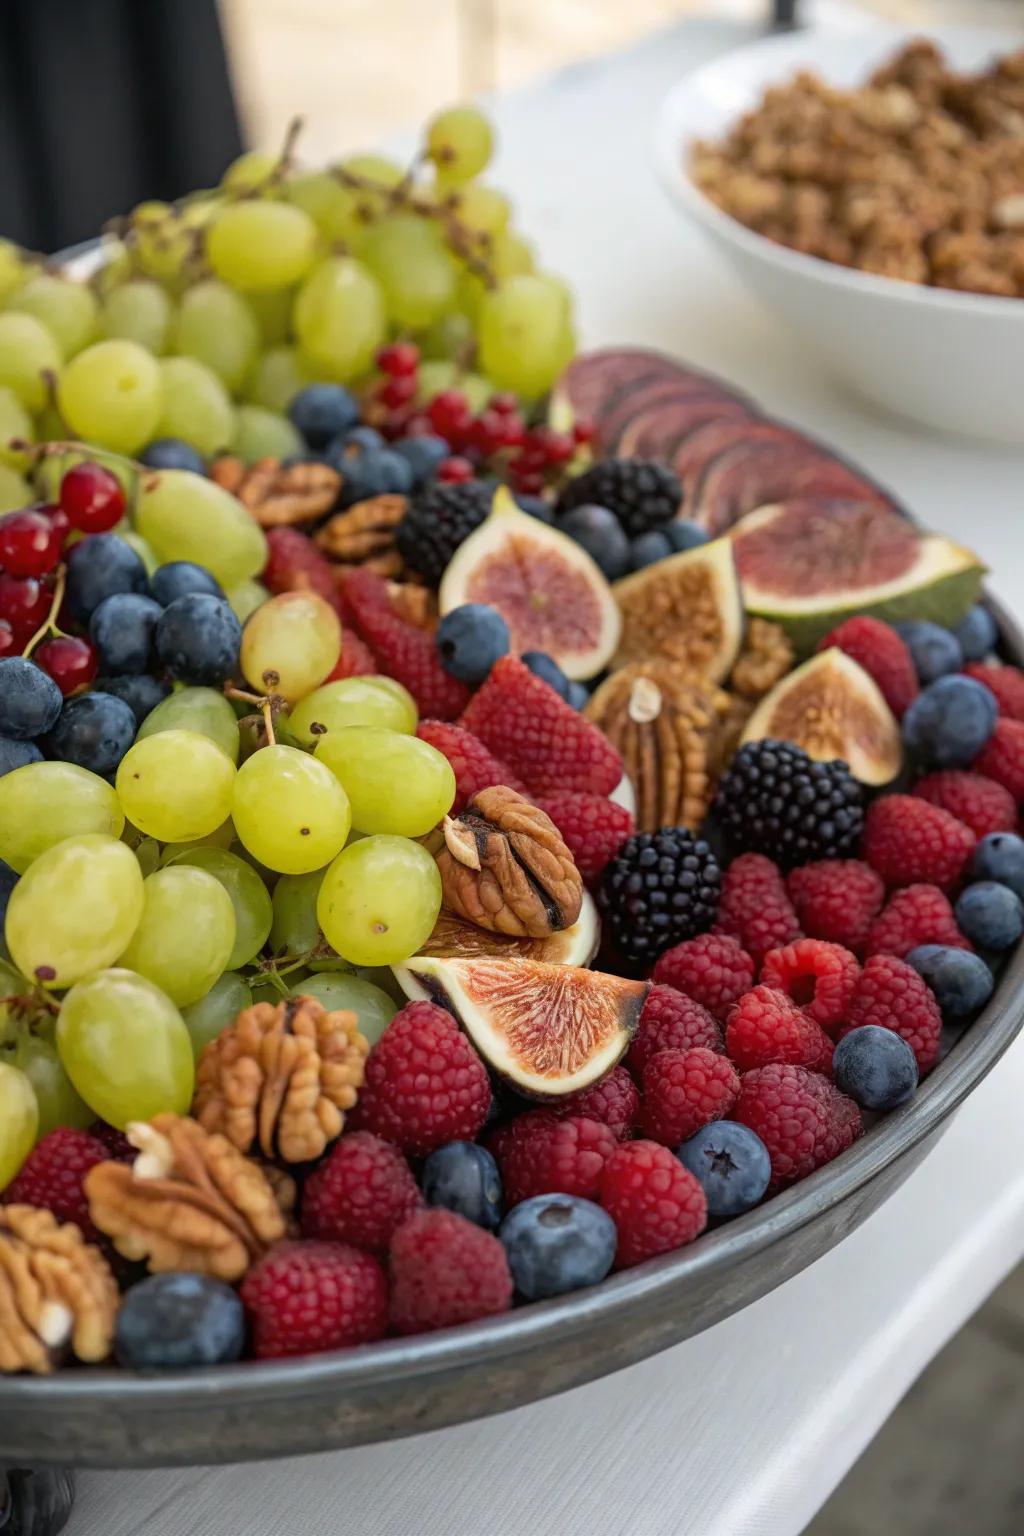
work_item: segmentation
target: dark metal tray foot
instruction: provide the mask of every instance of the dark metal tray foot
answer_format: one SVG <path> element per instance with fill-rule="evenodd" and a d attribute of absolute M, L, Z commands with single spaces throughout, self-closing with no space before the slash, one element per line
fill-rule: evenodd
<path fill-rule="evenodd" d="M 66 1526 L 74 1501 L 75 1488 L 73 1472 L 60 1469 L 5 1468 L 0 1464 L 0 1536 L 55 1536 Z"/>

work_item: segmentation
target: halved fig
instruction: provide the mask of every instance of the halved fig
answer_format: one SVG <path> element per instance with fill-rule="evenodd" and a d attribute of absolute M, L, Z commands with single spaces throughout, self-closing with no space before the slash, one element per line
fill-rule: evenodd
<path fill-rule="evenodd" d="M 523 1094 L 540 1099 L 560 1098 L 592 1085 L 608 1074 L 625 1052 L 636 1029 L 650 984 L 574 967 L 532 961 L 483 957 L 475 959 L 414 958 L 406 966 L 429 998 L 452 1011 L 489 1067 Z"/>
<path fill-rule="evenodd" d="M 740 744 L 769 737 L 795 742 L 817 761 L 844 759 L 857 779 L 873 787 L 891 782 L 903 766 L 900 727 L 873 678 L 855 661 L 835 646 L 817 655 L 783 678 L 755 709 L 743 731 Z"/>
<path fill-rule="evenodd" d="M 659 561 L 615 583 L 612 590 L 622 616 L 622 632 L 615 658 L 615 666 L 661 658 L 675 663 L 684 674 L 716 683 L 725 678 L 736 659 L 743 633 L 743 610 L 730 541 L 717 540 Z"/>
<path fill-rule="evenodd" d="M 588 553 L 570 537 L 519 510 L 507 489 L 501 486 L 496 493 L 492 512 L 457 550 L 440 583 L 439 602 L 442 615 L 465 603 L 484 603 L 498 609 L 509 625 L 512 652 L 543 651 L 555 659 L 570 679 L 589 679 L 606 665 L 617 645 L 621 629 L 620 615 L 606 578 Z"/>
<path fill-rule="evenodd" d="M 681 395 L 666 384 L 666 393 L 651 397 L 649 402 L 633 416 L 619 436 L 615 450 L 618 456 L 648 458 L 669 462 L 677 448 L 688 434 L 713 421 L 749 419 L 749 409 L 739 400 L 721 393 Z"/>
<path fill-rule="evenodd" d="M 693 493 L 689 514 L 715 536 L 726 531 L 747 513 L 786 497 L 801 495 L 835 496 L 888 504 L 884 493 L 873 482 L 812 443 L 742 443 L 717 455 L 706 467 Z"/>

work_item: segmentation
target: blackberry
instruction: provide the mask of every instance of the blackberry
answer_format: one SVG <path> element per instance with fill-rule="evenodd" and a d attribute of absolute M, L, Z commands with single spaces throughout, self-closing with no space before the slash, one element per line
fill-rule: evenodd
<path fill-rule="evenodd" d="M 717 913 L 720 893 L 721 871 L 709 846 L 682 827 L 664 827 L 653 833 L 638 833 L 628 839 L 604 871 L 598 899 L 614 944 L 626 959 L 650 967 L 666 949 L 711 928 Z"/>
<path fill-rule="evenodd" d="M 435 484 L 413 499 L 396 531 L 397 548 L 406 563 L 436 587 L 457 548 L 484 521 L 490 510 L 494 490 L 493 483 L 475 481 L 459 484 Z"/>
<path fill-rule="evenodd" d="M 569 482 L 562 492 L 557 509 L 559 516 L 578 506 L 595 504 L 614 513 L 626 534 L 632 539 L 668 523 L 678 512 L 682 493 L 679 479 L 671 469 L 657 462 L 631 459 L 605 459 Z"/>
<path fill-rule="evenodd" d="M 719 785 L 712 812 L 734 853 L 751 851 L 766 854 L 783 868 L 823 859 L 854 856 L 863 830 L 865 791 L 843 760 L 813 761 L 801 747 L 789 742 L 765 739 L 748 743 L 738 751 Z"/>

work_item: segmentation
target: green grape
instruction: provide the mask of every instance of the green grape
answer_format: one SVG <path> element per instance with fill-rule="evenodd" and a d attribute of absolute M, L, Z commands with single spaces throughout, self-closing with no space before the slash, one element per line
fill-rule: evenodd
<path fill-rule="evenodd" d="M 57 375 L 62 365 L 60 348 L 52 333 L 32 315 L 10 312 L 0 314 L 0 384 L 9 387 L 28 410 L 34 414 L 41 412 L 48 401 L 47 374 Z"/>
<path fill-rule="evenodd" d="M 291 591 L 275 596 L 249 618 L 243 631 L 240 656 L 242 670 L 246 679 L 257 692 L 278 694 L 290 702 L 302 697 L 320 684 L 337 663 L 341 650 L 341 626 L 336 612 L 325 599 L 310 591 Z"/>
<path fill-rule="evenodd" d="M 119 529 L 118 534 L 139 556 L 145 567 L 148 575 L 152 576 L 160 563 L 147 541 L 130 528 Z"/>
<path fill-rule="evenodd" d="M 57 1023 L 57 1045 L 62 1063 L 78 1093 L 100 1118 L 122 1130 L 133 1120 L 147 1120 L 164 1111 L 186 1116 L 190 1108 L 194 1084 L 194 1065 L 191 1038 L 177 1007 L 153 982 L 125 968 L 104 969 L 73 986 L 63 1000 Z"/>
<path fill-rule="evenodd" d="M 0 239 L 0 303 L 4 302 L 10 294 L 23 284 L 32 269 L 33 264 L 23 249 L 7 239 Z"/>
<path fill-rule="evenodd" d="M 144 881 L 136 857 L 122 841 L 102 834 L 88 834 L 65 839 L 40 855 L 14 886 L 7 909 L 5 931 L 7 946 L 18 971 L 48 987 L 65 988 L 90 972 L 111 964 L 127 945 L 142 914 Z"/>
<path fill-rule="evenodd" d="M 36 439 L 32 419 L 13 390 L 3 385 L 0 389 L 0 463 L 20 471 L 27 467 L 28 457 L 23 451 L 10 446 L 13 440 L 31 443 Z"/>
<path fill-rule="evenodd" d="M 392 680 L 370 676 L 357 676 L 329 682 L 307 694 L 289 715 L 289 728 L 299 744 L 311 749 L 325 733 L 353 726 L 371 726 L 408 734 L 415 732 L 418 722 L 418 711 L 414 700 L 405 688 Z"/>
<path fill-rule="evenodd" d="M 426 147 L 430 158 L 447 179 L 459 182 L 466 181 L 480 173 L 491 160 L 494 146 L 493 131 L 487 118 L 477 109 L 471 106 L 461 106 L 447 109 L 437 114 L 427 126 Z"/>
<path fill-rule="evenodd" d="M 65 359 L 74 356 L 92 339 L 96 329 L 99 307 L 92 290 L 83 283 L 41 270 L 35 274 L 6 301 L 8 311 L 30 314 L 46 326 L 57 342 Z"/>
<path fill-rule="evenodd" d="M 238 761 L 239 750 L 238 722 L 230 702 L 220 693 L 212 688 L 186 687 L 169 694 L 146 716 L 137 734 L 137 741 L 166 730 L 188 730 L 207 736 L 234 762 Z"/>
<path fill-rule="evenodd" d="M 154 436 L 178 438 L 189 444 L 205 457 L 211 457 L 230 446 L 235 430 L 235 412 L 226 388 L 218 375 L 203 363 L 188 355 L 160 359 L 159 366 L 162 388 L 162 408 Z"/>
<path fill-rule="evenodd" d="M 268 1003 L 272 1006 L 276 1006 L 281 1003 L 287 994 L 283 992 L 280 985 L 268 978 L 262 979 L 255 977 L 250 981 L 252 1004 Z M 288 981 L 302 976 L 303 971 L 289 973 Z"/>
<path fill-rule="evenodd" d="M 353 828 L 364 833 L 386 833 L 409 837 L 422 836 L 431 830 L 451 808 L 456 792 L 455 774 L 447 758 L 430 744 L 414 736 L 372 727 L 357 726 L 331 731 L 318 742 L 314 756 L 334 773 L 350 800 Z"/>
<path fill-rule="evenodd" d="M 235 432 L 230 444 L 232 452 L 249 464 L 263 458 L 283 459 L 305 451 L 304 440 L 286 416 L 254 404 L 243 404 L 238 406 L 235 416 Z"/>
<path fill-rule="evenodd" d="M 161 376 L 157 361 L 135 341 L 104 340 L 87 347 L 66 365 L 58 383 L 58 403 L 61 414 L 76 436 L 123 454 L 135 454 L 151 440 L 161 413 Z"/>
<path fill-rule="evenodd" d="M 274 188 L 267 185 L 282 164 L 280 155 L 258 150 L 251 150 L 243 153 L 230 163 L 221 179 L 220 186 L 223 190 L 238 194 L 259 191 L 271 196 Z"/>
<path fill-rule="evenodd" d="M 441 907 L 441 877 L 435 860 L 422 845 L 399 836 L 369 836 L 341 851 L 325 873 L 318 901 L 318 920 L 331 947 L 357 965 L 372 966 L 402 963 L 421 948 L 434 928 Z"/>
<path fill-rule="evenodd" d="M 459 189 L 453 201 L 453 208 L 459 223 L 473 234 L 491 238 L 497 236 L 507 228 L 511 215 L 511 206 L 508 199 L 498 190 L 483 184 L 474 183 Z"/>
<path fill-rule="evenodd" d="M 286 199 L 302 209 L 314 222 L 321 236 L 331 244 L 342 243 L 354 250 L 365 234 L 367 225 L 361 213 L 359 192 L 343 185 L 329 170 L 304 173 L 296 177 L 286 189 Z"/>
<path fill-rule="evenodd" d="M 318 369 L 334 381 L 345 383 L 367 372 L 373 363 L 375 353 L 386 337 L 386 316 L 384 295 L 376 279 L 366 266 L 353 258 L 335 257 L 318 262 L 307 278 L 296 296 L 293 316 L 295 329 L 304 353 Z"/>
<path fill-rule="evenodd" d="M 292 987 L 292 995 L 310 995 L 317 998 L 328 1011 L 343 1009 L 352 1010 L 358 1015 L 358 1029 L 372 1047 L 377 1041 L 398 1010 L 396 1003 L 378 987 L 356 976 L 331 972 L 315 972 Z"/>
<path fill-rule="evenodd" d="M 177 843 L 169 843 L 164 846 L 159 861 L 160 867 L 172 862 L 181 854 L 199 848 L 211 848 L 228 849 L 235 840 L 234 824 L 229 817 L 217 828 L 205 837 Z"/>
<path fill-rule="evenodd" d="M 97 252 L 99 258 L 93 278 L 93 285 L 102 300 L 118 287 L 131 279 L 134 268 L 132 253 L 124 241 L 114 235 L 102 235 Z"/>
<path fill-rule="evenodd" d="M 217 1038 L 224 1029 L 233 1023 L 238 1014 L 251 1006 L 253 1000 L 249 984 L 244 977 L 236 972 L 229 971 L 220 976 L 202 999 L 182 1009 L 182 1015 L 191 1039 L 194 1058 L 197 1063 L 206 1045 Z"/>
<path fill-rule="evenodd" d="M 130 340 L 142 346 L 155 355 L 163 353 L 166 347 L 170 328 L 172 311 L 171 302 L 163 288 L 156 281 L 146 278 L 137 278 L 112 289 L 104 301 L 99 315 L 99 331 L 104 338 Z"/>
<path fill-rule="evenodd" d="M 439 230 L 433 221 L 408 214 L 394 214 L 381 221 L 369 232 L 360 256 L 380 284 L 389 317 L 400 328 L 420 329 L 431 324 L 454 305 L 457 270 Z"/>
<path fill-rule="evenodd" d="M 555 382 L 565 362 L 565 310 L 563 297 L 543 278 L 533 275 L 523 275 L 512 278 L 484 296 L 480 303 L 478 326 L 481 366 L 499 388 L 513 391 L 528 399 L 534 399 L 546 392 Z"/>
<path fill-rule="evenodd" d="M 449 361 L 471 355 L 475 347 L 475 338 L 472 325 L 468 315 L 454 311 L 444 315 L 429 328 L 420 339 L 420 350 L 425 361 Z"/>
<path fill-rule="evenodd" d="M 25 1031 L 19 1037 L 10 1056 L 10 1064 L 22 1071 L 32 1086 L 38 1109 L 38 1123 L 37 1138 L 41 1138 L 59 1127 L 87 1128 L 95 1118 L 94 1113 L 79 1096 L 62 1065 L 53 1042 L 48 1038 Z"/>
<path fill-rule="evenodd" d="M 188 865 L 204 871 L 219 881 L 231 899 L 234 908 L 236 930 L 234 946 L 226 964 L 226 969 L 235 970 L 250 963 L 263 947 L 270 932 L 273 914 L 270 894 L 256 869 L 236 853 L 213 847 L 194 847 L 175 856 L 174 865 Z"/>
<path fill-rule="evenodd" d="M 118 963 L 155 983 L 179 1007 L 198 1002 L 225 970 L 235 945 L 236 929 L 233 903 L 222 885 L 210 874 L 197 867 L 182 864 L 157 870 L 144 881 L 144 909 L 139 925 Z"/>
<path fill-rule="evenodd" d="M 30 505 L 36 500 L 31 487 L 26 479 L 14 469 L 5 464 L 0 464 L 0 514 Z"/>
<path fill-rule="evenodd" d="M 257 580 L 247 580 L 228 590 L 226 594 L 229 603 L 238 620 L 244 624 L 253 612 L 269 599 L 272 594 Z"/>
<path fill-rule="evenodd" d="M 3 1062 L 0 1066 L 0 1191 L 6 1188 L 15 1176 L 34 1145 L 37 1135 L 39 1120 L 39 1111 L 33 1087 L 27 1075 L 16 1067 Z"/>
<path fill-rule="evenodd" d="M 488 263 L 495 277 L 500 281 L 519 275 L 529 274 L 535 271 L 536 264 L 534 250 L 530 242 L 513 230 L 505 228 L 494 235 L 491 243 Z"/>
<path fill-rule="evenodd" d="M 295 293 L 293 286 L 247 294 L 246 301 L 257 321 L 263 346 L 274 347 L 288 343 L 291 333 L 291 316 Z"/>
<path fill-rule="evenodd" d="M 162 562 L 187 559 L 204 565 L 226 589 L 258 575 L 267 563 L 267 539 L 256 522 L 236 498 L 211 481 L 186 470 L 165 470 L 142 477 L 136 508 L 136 525 Z"/>
<path fill-rule="evenodd" d="M 139 265 L 144 273 L 165 282 L 172 282 L 179 277 L 184 266 L 194 251 L 194 233 L 186 224 L 180 213 L 164 202 L 148 201 L 138 205 L 131 213 L 130 228 Z"/>
<path fill-rule="evenodd" d="M 349 157 L 341 162 L 339 169 L 353 177 L 359 178 L 374 185 L 355 188 L 357 203 L 357 217 L 364 228 L 382 215 L 390 204 L 389 194 L 399 187 L 405 179 L 405 172 L 402 167 L 392 160 L 373 154 L 362 154 Z"/>
<path fill-rule="evenodd" d="M 259 361 L 249 381 L 246 395 L 256 404 L 274 412 L 285 412 L 294 395 L 311 382 L 310 374 L 298 349 L 292 346 L 278 345 L 270 348 Z M 2 419 L 0 419 L 0 436 L 2 436 Z"/>
<path fill-rule="evenodd" d="M 143 838 L 134 846 L 134 852 L 144 878 L 154 872 L 161 862 L 161 851 L 160 844 L 153 838 Z"/>
<path fill-rule="evenodd" d="M 258 322 L 246 300 L 224 282 L 207 279 L 187 289 L 182 297 L 172 328 L 171 343 L 175 351 L 198 360 L 215 373 L 232 393 L 237 392 L 255 363 L 261 342 Z"/>
<path fill-rule="evenodd" d="M 270 935 L 270 946 L 275 955 L 296 955 L 309 953 L 324 941 L 316 916 L 316 904 L 322 877 L 322 870 L 316 870 L 305 874 L 281 875 L 275 884 L 272 898 L 273 920 Z"/>
<path fill-rule="evenodd" d="M 237 775 L 232 813 L 238 837 L 245 847 L 269 869 L 288 874 L 299 874 L 322 868 L 343 848 L 350 826 L 350 810 L 345 793 L 336 777 L 325 766 L 297 748 L 277 744 L 257 752 L 242 765 Z"/>
<path fill-rule="evenodd" d="M 232 793 L 236 770 L 228 756 L 206 736 L 193 731 L 170 729 L 136 740 L 117 769 L 116 790 L 124 812 L 137 828 L 162 842 L 183 842 L 198 839 L 217 829 L 231 813 Z"/>
<path fill-rule="evenodd" d="M 209 225 L 206 245 L 207 257 L 216 275 L 242 291 L 260 291 L 277 289 L 301 280 L 313 265 L 318 241 L 316 225 L 303 210 L 291 204 L 256 200 L 223 205 Z"/>
<path fill-rule="evenodd" d="M 125 820 L 113 788 L 102 777 L 67 761 L 41 761 L 22 766 L 0 777 L 0 858 L 21 874 L 39 855 L 66 838 L 88 833 L 102 833 L 120 839 Z"/>
<path fill-rule="evenodd" d="M 476 373 L 465 373 L 455 363 L 446 361 L 425 361 L 419 369 L 417 399 L 420 404 L 427 402 L 437 393 L 450 389 L 456 389 L 464 394 L 473 412 L 477 413 L 484 409 L 494 392 L 494 385 L 487 379 Z"/>

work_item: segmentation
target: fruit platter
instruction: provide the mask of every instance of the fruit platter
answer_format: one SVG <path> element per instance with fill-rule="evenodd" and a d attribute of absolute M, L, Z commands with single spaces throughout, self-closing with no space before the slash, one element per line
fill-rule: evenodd
<path fill-rule="evenodd" d="M 0 245 L 0 839 L 0 1460 L 13 1465 L 154 1465 L 281 1455 L 404 1436 L 516 1406 L 616 1370 L 707 1328 L 785 1281 L 842 1239 L 903 1182 L 1019 1030 L 1024 922 L 1024 641 L 982 591 L 984 566 L 840 453 L 780 421 L 734 385 L 644 347 L 576 351 L 570 292 L 511 225 L 508 201 L 485 181 L 492 131 L 477 111 L 459 107 L 434 119 L 411 171 L 369 155 L 304 173 L 293 154 L 242 156 L 212 193 L 133 210 L 84 261 L 63 268 Z"/>

